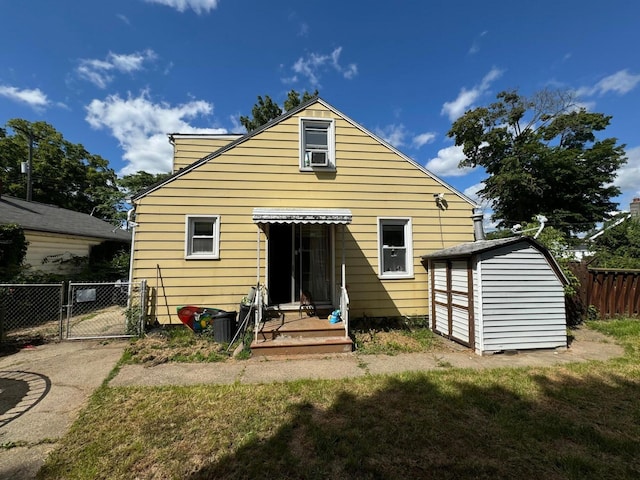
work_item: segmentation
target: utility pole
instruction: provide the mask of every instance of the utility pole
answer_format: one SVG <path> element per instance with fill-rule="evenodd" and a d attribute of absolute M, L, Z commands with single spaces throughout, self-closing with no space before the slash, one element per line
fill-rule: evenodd
<path fill-rule="evenodd" d="M 33 149 L 34 139 L 33 133 L 31 127 L 27 130 L 13 125 L 12 129 L 19 131 L 24 134 L 28 137 L 28 159 L 26 172 L 27 178 L 26 201 L 31 202 L 32 200 L 33 183 L 32 174 Z"/>
<path fill-rule="evenodd" d="M 27 189 L 26 198 L 27 202 L 32 202 L 32 171 L 33 149 L 33 136 L 30 128 L 28 134 L 29 138 L 28 160 L 27 177 Z"/>

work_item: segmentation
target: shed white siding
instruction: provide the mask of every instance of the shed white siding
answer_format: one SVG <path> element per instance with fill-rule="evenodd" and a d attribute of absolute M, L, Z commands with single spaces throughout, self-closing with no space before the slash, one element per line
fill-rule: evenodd
<path fill-rule="evenodd" d="M 434 294 L 433 292 L 434 306 L 433 310 L 435 317 L 435 329 L 440 332 L 448 332 L 448 309 L 446 305 L 448 301 L 446 292 L 447 286 L 447 262 L 434 262 L 433 282 Z"/>
<path fill-rule="evenodd" d="M 472 275 L 473 293 L 472 300 L 475 307 L 475 318 L 476 326 L 475 330 L 474 347 L 474 351 L 481 353 L 483 342 L 483 333 L 482 329 L 483 321 L 483 309 L 481 308 L 483 299 L 481 284 L 482 272 L 482 264 L 478 261 L 478 257 L 473 257 L 472 264 L 473 277 Z"/>
<path fill-rule="evenodd" d="M 480 351 L 492 351 L 541 348 L 553 348 L 566 346 L 566 323 L 564 294 L 562 284 L 542 253 L 530 245 L 525 244 L 509 247 L 505 247 L 481 253 L 478 260 L 481 268 L 481 279 L 476 268 L 477 283 L 482 285 L 477 305 L 481 308 L 482 335 Z"/>
<path fill-rule="evenodd" d="M 463 261 L 452 261 L 451 270 L 451 297 L 452 319 L 452 327 L 451 336 L 459 340 L 464 343 L 469 343 L 471 340 L 469 336 L 470 331 L 469 298 L 469 284 L 468 279 L 467 260 Z"/>

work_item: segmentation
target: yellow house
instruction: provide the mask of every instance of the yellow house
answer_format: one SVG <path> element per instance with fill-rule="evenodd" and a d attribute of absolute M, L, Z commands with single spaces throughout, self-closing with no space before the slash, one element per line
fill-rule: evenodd
<path fill-rule="evenodd" d="M 428 276 L 421 263 L 421 256 L 446 247 L 473 240 L 473 202 L 421 166 L 320 98 L 313 99 L 245 135 L 219 135 L 170 134 L 174 149 L 174 172 L 168 179 L 134 196 L 135 222 L 132 256 L 132 281 L 147 280 L 155 295 L 153 315 L 161 323 L 177 323 L 176 308 L 182 305 L 200 305 L 235 311 L 252 286 L 258 285 L 267 306 L 298 313 L 301 291 L 309 295 L 319 310 L 341 309 L 347 335 L 349 317 L 387 317 L 428 316 Z"/>

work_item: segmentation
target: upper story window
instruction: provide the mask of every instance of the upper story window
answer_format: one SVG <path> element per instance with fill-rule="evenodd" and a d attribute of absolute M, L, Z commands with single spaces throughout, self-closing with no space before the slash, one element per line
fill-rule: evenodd
<path fill-rule="evenodd" d="M 191 216 L 187 215 L 185 225 L 186 234 L 185 243 L 185 258 L 190 259 L 219 259 L 220 218 L 218 215 L 210 216 Z"/>
<path fill-rule="evenodd" d="M 335 138 L 334 121 L 329 119 L 312 119 L 302 118 L 300 121 L 300 169 L 306 171 L 310 171 L 318 169 L 327 169 L 332 170 L 336 168 L 335 155 Z"/>
<path fill-rule="evenodd" d="M 408 278 L 413 277 L 412 227 L 410 218 L 378 218 L 379 272 L 379 278 Z"/>

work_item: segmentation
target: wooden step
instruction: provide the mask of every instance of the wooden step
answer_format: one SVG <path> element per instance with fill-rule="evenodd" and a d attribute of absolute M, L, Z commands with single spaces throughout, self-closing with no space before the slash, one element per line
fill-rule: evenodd
<path fill-rule="evenodd" d="M 251 345 L 252 354 L 256 356 L 318 354 L 351 352 L 353 348 L 353 341 L 347 336 L 342 322 L 333 324 L 325 317 L 310 317 L 303 313 L 288 311 L 279 313 L 262 325 L 257 335 L 257 339 Z"/>
<path fill-rule="evenodd" d="M 285 335 L 280 335 L 273 339 L 263 340 L 259 334 L 259 340 L 251 343 L 251 351 L 253 356 L 288 355 L 318 354 L 339 353 L 348 353 L 352 351 L 353 347 L 352 341 L 349 337 L 343 336 L 309 337 L 292 337 Z"/>
<path fill-rule="evenodd" d="M 290 316 L 285 315 L 284 320 L 281 318 L 272 319 L 264 323 L 257 337 L 267 340 L 274 339 L 280 336 L 284 336 L 296 338 L 301 337 L 334 337 L 345 336 L 344 325 L 342 322 L 331 324 L 326 318 L 310 317 L 305 316 L 300 318 L 297 313 Z"/>

